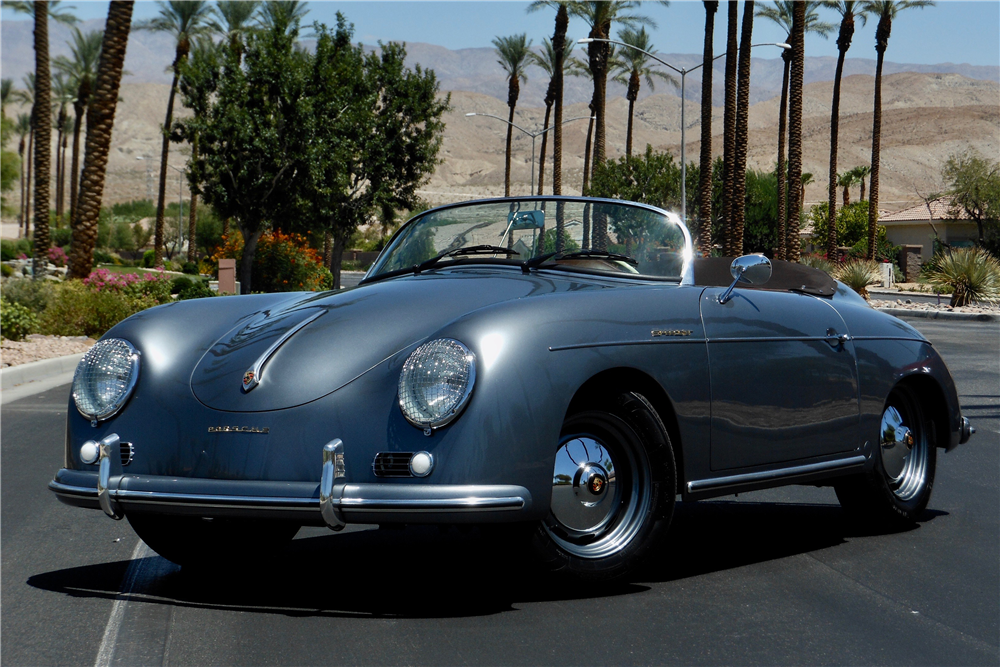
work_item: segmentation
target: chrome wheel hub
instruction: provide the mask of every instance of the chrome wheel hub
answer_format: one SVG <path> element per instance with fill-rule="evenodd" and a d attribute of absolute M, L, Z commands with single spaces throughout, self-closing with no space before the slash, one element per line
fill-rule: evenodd
<path fill-rule="evenodd" d="M 615 508 L 614 500 L 617 490 L 614 463 L 605 447 L 594 439 L 587 437 L 577 437 L 561 445 L 557 451 L 553 477 L 551 509 L 556 520 L 564 527 L 572 531 L 584 533 L 595 531 L 605 524 Z"/>
<path fill-rule="evenodd" d="M 918 494 L 925 484 L 928 453 L 926 440 L 919 430 L 913 430 L 920 425 L 913 422 L 911 416 L 907 415 L 895 406 L 889 405 L 882 415 L 880 444 L 883 469 L 890 487 L 895 495 L 903 500 L 908 500 Z"/>

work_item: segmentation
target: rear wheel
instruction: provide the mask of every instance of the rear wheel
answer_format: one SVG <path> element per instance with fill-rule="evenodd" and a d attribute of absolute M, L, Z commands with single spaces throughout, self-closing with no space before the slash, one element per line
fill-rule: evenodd
<path fill-rule="evenodd" d="M 908 524 L 914 522 L 927 506 L 933 486 L 936 466 L 936 451 L 933 440 L 932 425 L 913 390 L 905 385 L 891 391 L 883 411 L 874 471 L 869 475 L 846 478 L 834 487 L 844 509 L 859 518 L 882 523 Z"/>
<path fill-rule="evenodd" d="M 590 579 L 609 579 L 623 576 L 640 562 L 666 533 L 674 510 L 676 475 L 673 453 L 666 430 L 650 404 L 638 393 L 621 393 L 609 405 L 579 412 L 566 419 L 556 453 L 549 515 L 534 531 L 533 544 L 543 561 L 553 569 L 567 571 L 577 576 Z"/>
<path fill-rule="evenodd" d="M 139 537 L 155 552 L 178 565 L 200 569 L 229 569 L 240 563 L 247 562 L 247 557 L 267 557 L 273 555 L 291 541 L 299 529 L 298 525 L 275 521 L 219 518 L 209 520 L 198 517 L 162 515 L 142 513 L 127 513 L 127 519 Z"/>

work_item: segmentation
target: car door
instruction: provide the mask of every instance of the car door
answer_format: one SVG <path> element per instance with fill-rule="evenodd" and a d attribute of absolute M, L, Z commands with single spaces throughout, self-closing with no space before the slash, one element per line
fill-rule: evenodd
<path fill-rule="evenodd" d="M 711 388 L 711 469 L 721 470 L 787 462 L 852 451 L 858 447 L 859 423 L 858 382 L 855 353 L 845 323 L 835 309 L 824 299 L 800 293 L 737 289 L 725 304 L 718 303 L 722 288 L 707 288 L 701 297 L 701 312 L 708 347 Z"/>

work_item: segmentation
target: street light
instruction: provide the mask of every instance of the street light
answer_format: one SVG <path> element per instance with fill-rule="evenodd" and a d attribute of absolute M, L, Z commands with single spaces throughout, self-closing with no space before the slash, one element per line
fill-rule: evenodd
<path fill-rule="evenodd" d="M 178 193 L 179 197 L 178 202 L 178 237 L 177 252 L 179 253 L 183 243 L 182 226 L 182 177 L 184 173 L 184 170 L 173 165 L 167 164 L 167 166 L 178 172 Z M 137 156 L 136 160 L 149 160 L 156 159 L 155 157 L 147 156 Z"/>
<path fill-rule="evenodd" d="M 685 69 L 676 67 L 666 62 L 649 52 L 627 43 L 615 40 L 595 38 L 585 38 L 578 40 L 578 44 L 588 44 L 592 42 L 605 42 L 630 48 L 644 54 L 681 75 L 681 166 L 682 176 L 681 199 L 682 217 L 686 224 L 686 145 L 685 138 L 686 134 L 685 115 L 685 82 L 686 74 L 702 67 L 704 63 L 700 63 L 693 67 Z M 760 43 L 758 44 L 751 44 L 751 48 L 759 46 L 775 46 L 785 50 L 791 50 L 791 45 L 784 43 Z M 713 61 L 726 56 L 725 52 L 712 58 Z"/>
<path fill-rule="evenodd" d="M 466 117 L 483 116 L 493 118 L 501 121 L 519 130 L 532 138 L 532 156 L 531 179 L 531 190 L 529 194 L 534 194 L 534 179 L 535 145 L 535 139 L 556 127 L 556 124 L 535 132 L 531 132 L 501 117 L 485 113 L 477 113 L 473 112 L 465 114 Z M 583 116 L 565 120 L 560 124 L 565 124 L 577 120 L 586 119 L 594 119 L 589 116 Z"/>

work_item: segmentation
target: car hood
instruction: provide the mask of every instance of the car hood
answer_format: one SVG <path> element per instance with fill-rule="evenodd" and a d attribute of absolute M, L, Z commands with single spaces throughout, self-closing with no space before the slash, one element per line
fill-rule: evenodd
<path fill-rule="evenodd" d="M 341 292 L 318 294 L 280 304 L 243 321 L 216 341 L 198 362 L 190 378 L 191 389 L 199 401 L 213 409 L 236 412 L 252 412 L 284 409 L 313 401 L 340 388 L 394 354 L 424 339 L 461 315 L 495 303 L 572 289 L 599 288 L 595 284 L 570 286 L 571 281 L 504 271 L 484 271 L 480 269 L 398 278 Z M 291 334 L 269 357 L 260 374 L 259 384 L 248 391 L 243 391 L 243 375 L 287 334 Z"/>

